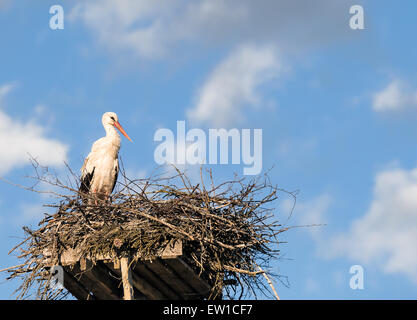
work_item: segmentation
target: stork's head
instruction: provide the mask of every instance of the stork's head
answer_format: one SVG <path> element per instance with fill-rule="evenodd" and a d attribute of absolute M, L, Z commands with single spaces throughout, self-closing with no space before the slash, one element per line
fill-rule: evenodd
<path fill-rule="evenodd" d="M 102 123 L 104 127 L 108 126 L 109 125 L 116 127 L 126 138 L 132 142 L 132 141 L 125 131 L 124 130 L 118 121 L 118 117 L 116 113 L 112 112 L 107 112 L 103 114 L 102 119 Z"/>

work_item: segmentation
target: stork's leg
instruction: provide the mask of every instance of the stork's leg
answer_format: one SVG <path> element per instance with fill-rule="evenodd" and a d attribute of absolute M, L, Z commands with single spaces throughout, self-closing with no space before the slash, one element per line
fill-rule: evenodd
<path fill-rule="evenodd" d="M 98 204 L 97 198 L 96 194 L 96 191 L 94 188 L 93 193 L 93 195 L 96 207 Z"/>

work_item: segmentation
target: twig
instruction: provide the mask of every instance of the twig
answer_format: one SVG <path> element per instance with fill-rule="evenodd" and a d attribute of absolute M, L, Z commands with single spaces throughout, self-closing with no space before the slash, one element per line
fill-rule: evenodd
<path fill-rule="evenodd" d="M 281 300 L 280 299 L 273 285 L 266 272 L 265 273 L 259 265 L 258 268 L 261 272 L 262 270 L 263 275 L 273 291 L 277 300 Z"/>
<path fill-rule="evenodd" d="M 3 269 L 0 270 L 0 272 L 2 272 L 10 270 L 19 268 L 24 266 L 27 264 L 21 264 L 19 265 L 10 267 Z"/>
<path fill-rule="evenodd" d="M 171 177 L 156 171 L 147 179 L 128 179 L 122 165 L 121 173 L 124 178 L 109 201 L 100 201 L 95 205 L 82 200 L 93 198 L 91 194 L 80 195 L 72 186 L 79 185 L 79 177 L 67 166 L 74 183 L 63 182 L 34 159 L 35 181 L 45 183 L 66 193 L 53 192 L 57 197 L 57 202 L 45 205 L 56 210 L 54 214 L 48 215 L 40 221 L 38 230 L 24 227 L 26 238 L 10 251 L 20 250 L 19 259 L 25 259 L 23 264 L 1 270 L 10 272 L 9 280 L 20 277 L 24 280 L 18 289 L 18 298 L 27 298 L 31 287 L 37 285 L 38 298 L 57 299 L 65 296 L 66 291 L 59 292 L 48 285 L 49 264 L 68 248 L 76 249 L 82 257 L 95 257 L 99 254 L 110 254 L 116 256 L 133 252 L 142 259 L 155 259 L 163 248 L 172 241 L 180 241 L 183 245 L 183 257 L 213 289 L 206 298 L 215 298 L 224 287 L 227 298 L 241 298 L 246 293 L 256 296 L 257 292 L 269 291 L 268 284 L 277 299 L 279 299 L 271 280 L 262 267 L 268 265 L 270 260 L 277 258 L 280 253 L 275 247 L 282 242 L 279 238 L 281 233 L 291 228 L 271 219 L 276 217 L 274 202 L 279 190 L 267 180 L 255 179 L 248 181 L 238 178 L 215 185 L 211 170 L 207 187 L 200 170 L 200 182 L 194 186 L 184 173 L 177 169 Z M 35 185 L 24 189 L 38 192 Z M 238 287 L 229 290 L 234 282 Z"/>

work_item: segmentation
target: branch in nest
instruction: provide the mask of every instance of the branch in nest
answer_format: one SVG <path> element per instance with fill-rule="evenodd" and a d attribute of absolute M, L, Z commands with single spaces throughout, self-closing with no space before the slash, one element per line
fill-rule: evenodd
<path fill-rule="evenodd" d="M 59 254 L 68 248 L 76 248 L 81 251 L 82 256 L 93 256 L 97 253 L 113 253 L 123 250 L 135 251 L 143 258 L 154 258 L 161 249 L 173 240 L 182 241 L 184 258 L 200 276 L 208 282 L 215 291 L 222 287 L 229 298 L 232 291 L 241 298 L 244 291 L 255 293 L 257 288 L 262 292 L 266 285 L 261 282 L 266 280 L 277 298 L 276 292 L 269 278 L 261 267 L 269 264 L 270 260 L 278 257 L 279 234 L 289 229 L 271 219 L 276 218 L 274 204 L 279 190 L 267 181 L 236 179 L 215 185 L 210 171 L 209 188 L 205 186 L 202 173 L 200 183 L 193 185 L 186 175 L 178 170 L 175 175 L 168 177 L 158 173 L 146 179 L 131 180 L 121 171 L 122 181 L 109 201 L 101 201 L 96 205 L 86 204 L 73 186 L 79 184 L 79 178 L 69 168 L 73 181 L 66 184 L 36 163 L 34 180 L 48 184 L 64 193 L 52 192 L 58 199 L 57 203 L 46 205 L 56 208 L 56 214 L 46 216 L 39 224 L 39 228 L 35 230 L 25 227 L 26 239 L 10 251 L 20 250 L 20 258 L 26 260 L 23 264 L 3 270 L 11 273 L 10 278 L 23 277 L 23 282 L 19 290 L 19 297 L 25 297 L 36 282 L 39 286 L 37 291 L 41 298 L 53 297 L 58 298 L 64 296 L 65 292 L 58 293 L 52 292 L 45 277 L 46 263 L 42 258 L 46 249 L 51 252 L 51 259 L 57 259 Z M 225 275 L 229 281 L 223 282 Z M 34 186 L 28 189 L 35 192 Z M 236 286 L 240 288 L 239 295 Z M 265 277 L 258 277 L 261 273 Z"/>

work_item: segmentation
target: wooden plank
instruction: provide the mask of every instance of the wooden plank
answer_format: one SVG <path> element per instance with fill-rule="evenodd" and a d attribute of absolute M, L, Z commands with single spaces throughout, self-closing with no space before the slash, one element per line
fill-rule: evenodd
<path fill-rule="evenodd" d="M 69 271 L 72 278 L 68 277 L 68 286 L 78 299 L 85 299 L 89 297 L 97 299 L 119 299 L 123 298 L 127 300 L 135 299 L 170 299 L 174 300 L 183 299 L 197 299 L 207 297 L 211 289 L 208 283 L 200 278 L 195 272 L 181 257 L 183 250 L 182 241 L 174 241 L 159 251 L 159 257 L 153 260 L 138 260 L 132 268 L 128 267 L 131 261 L 127 257 L 118 259 L 109 255 L 98 255 L 93 258 L 97 262 L 94 266 L 88 256 L 82 257 L 78 249 L 69 249 L 60 255 L 60 259 Z"/>
<path fill-rule="evenodd" d="M 117 299 L 115 300 L 121 299 L 121 291 L 118 284 L 118 281 L 110 276 L 110 271 L 102 261 L 98 261 L 88 272 L 88 275 L 92 275 L 98 283 L 101 289 L 106 292 L 110 299 Z"/>
<path fill-rule="evenodd" d="M 168 286 L 172 288 L 176 288 L 176 292 L 180 295 L 182 299 L 192 299 L 196 297 L 196 292 L 176 274 L 174 270 L 169 266 L 165 262 L 165 260 L 159 258 L 150 262 L 146 261 L 146 266 L 159 276 Z"/>
<path fill-rule="evenodd" d="M 81 271 L 85 271 L 87 268 L 87 259 L 83 257 L 82 256 L 79 260 L 80 268 Z M 90 267 L 91 267 L 91 263 L 88 263 Z"/>
<path fill-rule="evenodd" d="M 175 241 L 171 241 L 164 249 L 159 252 L 158 256 L 162 258 L 163 259 L 172 259 L 182 255 L 183 251 L 183 249 L 182 242 L 177 240 L 173 240 Z"/>
<path fill-rule="evenodd" d="M 165 299 L 164 295 L 159 291 L 151 284 L 149 283 L 148 279 L 142 278 L 144 277 L 139 276 L 132 270 L 131 270 L 133 286 L 136 290 L 135 295 L 135 299 L 147 299 L 145 298 L 159 300 Z M 113 264 L 108 262 L 107 266 L 112 270 L 119 276 L 121 277 L 121 270 L 119 269 L 115 269 Z"/>
<path fill-rule="evenodd" d="M 200 278 L 192 268 L 180 258 L 174 259 L 168 259 L 164 260 L 179 276 L 182 279 L 194 289 L 201 296 L 205 297 L 210 293 L 211 287 L 204 279 Z"/>
<path fill-rule="evenodd" d="M 80 250 L 72 249 L 74 248 L 70 248 L 66 250 L 60 255 L 60 264 L 63 266 L 70 265 L 75 263 L 80 260 L 81 256 L 81 254 Z"/>
<path fill-rule="evenodd" d="M 76 299 L 81 300 L 95 300 L 95 298 L 93 294 L 88 291 L 85 287 L 72 276 L 70 272 L 68 272 L 64 267 L 64 286 Z"/>
<path fill-rule="evenodd" d="M 71 269 L 71 273 L 75 278 L 79 282 L 88 290 L 93 293 L 96 298 L 100 300 L 119 300 L 121 296 L 120 290 L 115 282 L 111 280 L 110 276 L 101 267 L 97 265 L 93 266 L 88 266 L 86 271 L 81 271 L 79 264 L 75 264 Z"/>
<path fill-rule="evenodd" d="M 114 266 L 113 264 L 114 269 L 120 269 L 120 260 L 119 258 L 115 258 L 113 262 Z"/>
<path fill-rule="evenodd" d="M 160 292 L 164 294 L 160 299 L 168 299 L 177 300 L 181 299 L 181 296 L 175 292 L 175 288 L 171 288 L 164 282 L 160 278 L 160 277 L 147 267 L 143 261 L 138 261 L 135 265 L 134 270 L 135 274 L 146 280 L 154 287 Z"/>
<path fill-rule="evenodd" d="M 130 268 L 130 264 L 131 260 L 129 257 L 122 257 L 120 260 L 120 264 L 122 277 L 123 289 L 124 293 L 123 298 L 125 300 L 133 300 L 134 298 L 134 294 L 132 280 L 132 276 Z"/>
<path fill-rule="evenodd" d="M 177 257 L 182 255 L 183 249 L 181 241 L 175 240 L 170 243 L 164 248 L 160 249 L 157 255 L 158 256 L 164 259 L 168 259 Z M 70 248 L 61 253 L 59 259 L 59 264 L 63 266 L 72 265 L 78 262 L 82 257 L 80 248 Z M 98 254 L 93 257 L 89 255 L 82 258 L 93 260 L 95 261 L 108 260 L 114 260 L 116 257 L 109 253 L 107 254 Z M 52 266 L 52 248 L 49 248 L 42 251 L 48 266 Z M 135 256 L 136 260 L 141 258 L 141 254 L 136 254 Z"/>
<path fill-rule="evenodd" d="M 61 253 L 59 257 L 59 264 L 62 266 L 74 265 L 75 264 L 83 258 L 97 261 L 104 260 L 113 260 L 114 257 L 109 254 L 97 254 L 94 258 L 94 259 L 89 255 L 82 257 L 81 250 L 78 248 L 69 248 Z M 46 261 L 46 265 L 51 266 L 52 262 L 52 251 L 49 249 L 45 249 L 43 252 L 44 258 Z"/>
<path fill-rule="evenodd" d="M 147 296 L 151 299 L 156 300 L 162 300 L 166 299 L 166 298 L 162 292 L 152 286 L 146 279 L 141 277 L 137 275 L 133 272 L 132 275 L 133 284 L 136 288 Z"/>
<path fill-rule="evenodd" d="M 99 300 L 108 300 L 108 296 L 103 293 L 97 290 L 95 282 L 89 278 L 86 274 L 81 272 L 75 268 L 73 268 L 70 272 L 70 273 L 78 283 L 79 283 L 84 287 L 85 287 L 87 291 L 92 292 L 94 297 Z"/>

